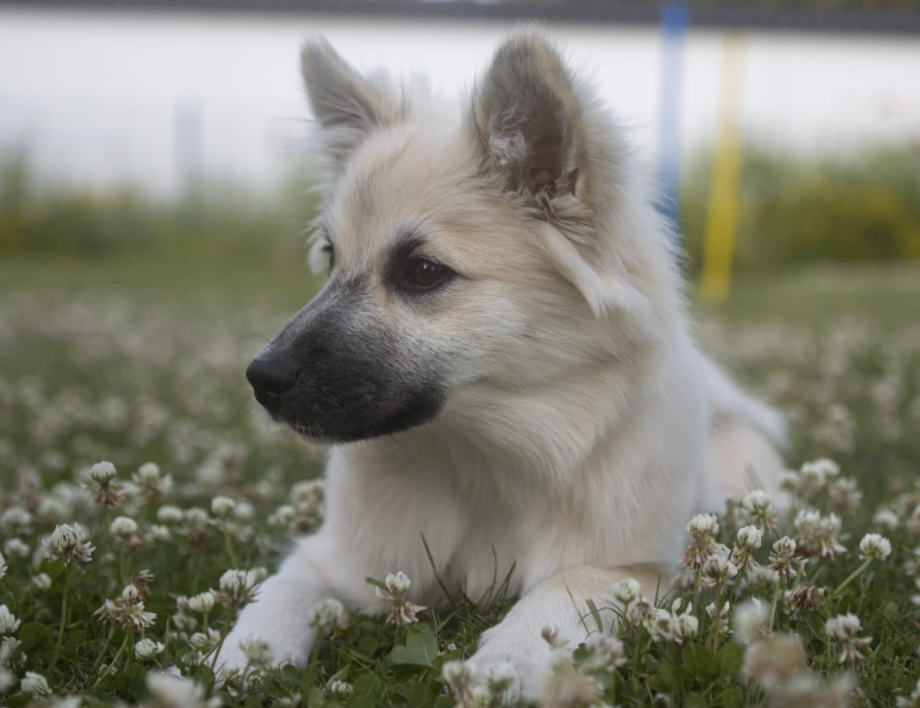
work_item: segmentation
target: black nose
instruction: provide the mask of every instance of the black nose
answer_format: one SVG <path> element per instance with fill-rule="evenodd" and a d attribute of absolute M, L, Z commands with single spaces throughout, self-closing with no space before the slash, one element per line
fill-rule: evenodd
<path fill-rule="evenodd" d="M 256 398 L 264 407 L 273 412 L 280 408 L 280 396 L 294 387 L 299 371 L 296 363 L 287 355 L 281 352 L 269 352 L 255 358 L 246 369 L 246 376 L 252 387 Z"/>

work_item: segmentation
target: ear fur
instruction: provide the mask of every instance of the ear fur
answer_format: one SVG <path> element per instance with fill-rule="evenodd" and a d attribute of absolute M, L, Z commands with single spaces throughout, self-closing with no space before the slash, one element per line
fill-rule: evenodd
<path fill-rule="evenodd" d="M 339 56 L 327 40 L 321 37 L 305 43 L 301 53 L 301 68 L 312 112 L 322 128 L 322 136 L 327 153 L 337 170 L 342 167 L 356 147 L 375 129 L 396 123 L 404 119 L 408 111 L 407 101 L 395 93 L 386 77 L 382 75 L 365 78 Z"/>
<path fill-rule="evenodd" d="M 558 195 L 575 193 L 579 167 L 584 152 L 581 107 L 573 82 L 555 49 L 539 35 L 528 32 L 509 37 L 496 51 L 491 64 L 474 92 L 473 105 L 473 120 L 489 165 L 503 176 L 506 188 L 538 202 Z"/>

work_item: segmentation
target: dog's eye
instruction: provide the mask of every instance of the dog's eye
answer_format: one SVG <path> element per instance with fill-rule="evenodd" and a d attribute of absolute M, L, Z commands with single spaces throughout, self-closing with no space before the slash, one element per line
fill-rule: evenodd
<path fill-rule="evenodd" d="M 331 271 L 335 264 L 335 254 L 334 247 L 328 243 L 321 248 L 322 252 L 327 255 L 328 259 L 328 270 Z"/>
<path fill-rule="evenodd" d="M 400 286 L 404 289 L 411 292 L 420 292 L 433 290 L 446 282 L 454 273 L 449 268 L 434 261 L 424 258 L 412 258 L 409 262 L 405 273 L 400 282 Z"/>

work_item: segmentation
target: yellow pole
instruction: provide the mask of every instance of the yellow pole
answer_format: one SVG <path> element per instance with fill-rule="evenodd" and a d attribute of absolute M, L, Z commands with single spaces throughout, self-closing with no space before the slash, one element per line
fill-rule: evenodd
<path fill-rule="evenodd" d="M 731 281 L 731 270 L 735 244 L 741 148 L 741 96 L 742 92 L 744 47 L 742 36 L 735 34 L 726 35 L 723 43 L 721 103 L 720 107 L 719 130 L 714 154 L 710 187 L 701 290 L 703 299 L 707 302 L 717 304 L 724 302 L 729 293 Z"/>

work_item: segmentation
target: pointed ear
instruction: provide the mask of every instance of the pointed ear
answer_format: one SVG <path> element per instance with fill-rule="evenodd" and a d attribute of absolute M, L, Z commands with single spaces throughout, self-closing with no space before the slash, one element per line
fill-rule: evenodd
<path fill-rule="evenodd" d="M 323 37 L 306 43 L 301 52 L 301 68 L 312 112 L 322 128 L 322 136 L 326 150 L 336 168 L 341 168 L 352 152 L 372 130 L 391 124 L 405 116 L 405 103 L 395 97 L 388 81 L 382 76 L 371 81 L 361 75 L 350 65 L 342 59 Z"/>
<path fill-rule="evenodd" d="M 508 39 L 497 49 L 490 66 L 473 93 L 473 121 L 489 167 L 502 175 L 507 189 L 532 197 L 539 203 L 558 195 L 575 194 L 584 151 L 580 100 L 570 75 L 556 51 L 546 40 L 532 33 L 522 33 Z"/>

